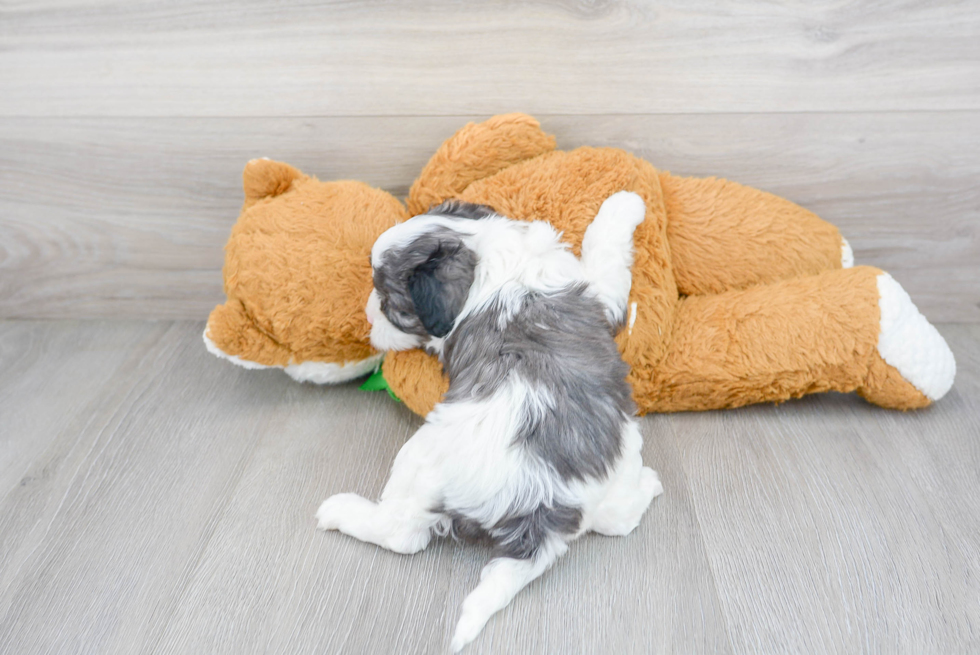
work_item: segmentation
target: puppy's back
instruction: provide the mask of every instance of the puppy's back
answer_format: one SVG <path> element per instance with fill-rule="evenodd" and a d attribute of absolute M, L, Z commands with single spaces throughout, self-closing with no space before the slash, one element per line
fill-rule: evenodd
<path fill-rule="evenodd" d="M 526 384 L 527 394 L 514 444 L 524 448 L 542 461 L 552 466 L 564 482 L 604 477 L 620 454 L 622 425 L 636 410 L 625 378 L 629 370 L 618 351 L 602 305 L 587 293 L 585 285 L 575 285 L 551 294 L 529 293 L 511 305 L 499 299 L 462 319 L 444 345 L 444 364 L 451 383 L 444 403 L 486 400 L 507 384 Z"/>

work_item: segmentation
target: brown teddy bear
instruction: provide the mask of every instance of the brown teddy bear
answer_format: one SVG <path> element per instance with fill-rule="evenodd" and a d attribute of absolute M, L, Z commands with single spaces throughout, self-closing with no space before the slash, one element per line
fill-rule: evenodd
<path fill-rule="evenodd" d="M 245 204 L 227 245 L 224 273 L 227 302 L 211 312 L 204 338 L 210 352 L 248 368 L 280 367 L 297 380 L 330 383 L 350 380 L 375 370 L 384 355 L 372 350 L 364 307 L 372 287 L 370 252 L 375 239 L 389 227 L 451 197 L 488 206 L 511 219 L 549 221 L 578 254 L 585 230 L 606 198 L 622 189 L 638 193 L 646 202 L 646 217 L 635 233 L 635 257 L 627 323 L 616 339 L 631 370 L 629 378 L 641 413 L 713 409 L 787 399 L 825 390 L 855 391 L 877 406 L 902 409 L 922 407 L 946 394 L 955 374 L 955 361 L 944 340 L 891 277 L 874 267 L 852 267 L 851 250 L 836 228 L 785 199 L 724 180 L 675 177 L 620 149 L 584 147 L 565 152 L 526 114 L 508 114 L 464 127 L 438 149 L 411 188 L 406 207 L 388 193 L 354 181 L 322 182 L 280 162 L 251 160 L 244 171 Z M 420 416 L 428 413 L 448 387 L 437 359 L 419 350 L 387 354 L 382 371 L 392 391 Z"/>

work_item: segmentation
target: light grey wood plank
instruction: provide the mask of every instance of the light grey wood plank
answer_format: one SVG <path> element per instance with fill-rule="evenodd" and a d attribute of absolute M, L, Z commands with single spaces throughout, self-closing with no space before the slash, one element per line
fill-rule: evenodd
<path fill-rule="evenodd" d="M 964 578 L 974 578 L 980 567 L 980 492 L 980 418 L 980 325 L 943 326 L 945 333 L 952 337 L 950 344 L 957 359 L 958 372 L 950 394 L 928 412 L 906 415 L 885 413 L 879 417 L 884 438 L 866 441 L 873 448 L 890 447 L 889 457 L 897 452 L 908 469 L 911 480 L 922 490 L 927 501 L 933 509 L 947 537 L 963 552 L 968 564 L 961 572 Z M 916 439 L 891 439 L 886 436 L 910 431 L 916 435 Z M 980 650 L 980 633 L 974 632 L 974 645 Z"/>
<path fill-rule="evenodd" d="M 625 113 L 980 109 L 980 13 L 975 3 L 910 1 L 888 9 L 868 3 L 674 2 L 525 3 L 441 1 L 302 4 L 263 2 L 63 2 L 5 3 L 0 28 L 5 48 L 0 52 L 0 116 L 90 116 L 445 115 L 508 111 L 518 108 L 539 113 Z"/>
<path fill-rule="evenodd" d="M 3 367 L 0 376 L 0 429 L 3 445 L 0 454 L 0 571 L 0 617 L 10 603 L 10 584 L 24 563 L 53 527 L 52 517 L 64 503 L 67 486 L 77 477 L 81 460 L 90 452 L 102 429 L 131 391 L 120 379 L 130 378 L 161 338 L 167 326 L 153 323 L 135 325 L 75 322 L 44 323 L 34 322 L 5 322 L 0 324 Z"/>
<path fill-rule="evenodd" d="M 902 414 L 869 406 L 853 396 L 824 395 L 776 407 L 760 406 L 724 413 L 668 416 L 684 464 L 736 652 L 965 652 L 980 644 L 980 583 L 974 574 L 980 540 L 975 514 L 966 525 L 955 525 L 956 519 L 976 512 L 978 500 L 976 464 L 978 331 L 975 326 L 942 326 L 961 359 L 961 379 L 948 397 L 929 410 Z M 965 456 L 954 479 L 947 475 L 946 466 Z M 941 495 L 924 483 L 943 479 Z"/>
<path fill-rule="evenodd" d="M 268 375 L 246 376 L 202 352 L 199 322 L 161 327 L 150 323 L 130 327 L 147 345 L 146 349 L 130 348 L 126 362 L 113 379 L 99 388 L 97 398 L 77 413 L 74 422 L 58 433 L 24 476 L 30 483 L 15 486 L 0 502 L 3 566 L 0 570 L 0 653 L 100 652 L 131 652 L 164 624 L 171 609 L 168 602 L 178 594 L 210 538 L 259 434 L 276 424 L 282 387 L 265 385 Z M 74 375 L 73 384 L 82 386 L 97 380 L 99 375 L 78 374 L 77 369 L 48 366 L 48 374 Z M 230 387 L 238 390 L 233 410 L 220 404 L 221 390 Z M 38 411 L 25 391 L 12 397 L 23 401 L 23 411 Z M 25 441 L 36 437 L 31 432 L 21 432 L 14 437 Z M 70 323 L 62 328 L 72 334 Z"/>
<path fill-rule="evenodd" d="M 24 477 L 0 501 L 0 652 L 178 653 L 444 652 L 461 602 L 488 556 L 485 548 L 438 541 L 418 556 L 400 557 L 339 535 L 316 532 L 312 514 L 325 495 L 344 490 L 378 493 L 396 451 L 420 422 L 382 394 L 366 394 L 349 385 L 328 388 L 295 384 L 277 372 L 247 372 L 205 355 L 199 341 L 201 323 L 0 323 L 0 352 L 0 387 L 9 442 L 47 439 Z M 959 378 L 949 396 L 929 410 L 904 414 L 874 408 L 851 396 L 826 395 L 789 403 L 724 412 L 654 416 L 643 419 L 646 461 L 660 470 L 666 487 L 634 534 L 622 540 L 588 536 L 487 626 L 471 652 L 962 652 L 976 649 L 980 626 L 976 569 L 980 556 L 977 432 L 980 419 L 980 326 L 943 325 L 942 329 L 960 360 Z M 21 415 L 61 407 L 68 423 L 32 424 Z M 65 387 L 16 384 L 24 375 L 43 376 L 66 377 Z M 106 355 L 103 372 L 83 364 L 115 343 L 124 355 Z M 100 385 L 88 401 L 85 384 Z"/>
<path fill-rule="evenodd" d="M 0 498 L 16 485 L 28 486 L 35 481 L 24 475 L 36 458 L 65 430 L 78 429 L 88 420 L 86 409 L 98 402 L 97 396 L 126 365 L 128 360 L 159 338 L 158 331 L 146 328 L 134 330 L 132 326 L 86 322 L 59 323 L 43 322 L 1 322 L 0 327 L 0 417 Z"/>
<path fill-rule="evenodd" d="M 434 149 L 465 122 L 483 117 L 430 118 L 191 119 L 0 119 L 0 317 L 57 317 L 203 318 L 222 299 L 220 270 L 223 244 L 240 209 L 240 171 L 247 160 L 261 155 L 288 161 L 323 179 L 356 178 L 402 195 Z M 980 321 L 980 136 L 978 112 L 953 112 L 938 117 L 934 113 L 539 117 L 565 149 L 586 144 L 624 147 L 677 174 L 726 177 L 788 197 L 838 225 L 854 246 L 859 262 L 885 267 L 908 289 L 923 312 L 934 321 Z"/>

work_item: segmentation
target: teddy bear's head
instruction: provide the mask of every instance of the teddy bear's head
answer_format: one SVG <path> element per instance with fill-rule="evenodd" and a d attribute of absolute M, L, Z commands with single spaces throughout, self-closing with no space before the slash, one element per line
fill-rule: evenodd
<path fill-rule="evenodd" d="M 213 309 L 203 336 L 210 352 L 247 368 L 281 367 L 295 379 L 320 382 L 343 382 L 372 371 L 382 358 L 369 344 L 370 328 L 364 310 L 372 285 L 370 254 L 373 243 L 382 232 L 408 217 L 404 206 L 390 194 L 356 181 L 321 182 L 283 163 L 262 159 L 249 162 L 244 171 L 245 204 L 225 249 L 224 286 L 228 302 Z"/>

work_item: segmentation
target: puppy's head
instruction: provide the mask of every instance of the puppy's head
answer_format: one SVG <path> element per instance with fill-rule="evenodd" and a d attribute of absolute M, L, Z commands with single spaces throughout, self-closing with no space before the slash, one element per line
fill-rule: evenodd
<path fill-rule="evenodd" d="M 492 210 L 483 206 L 449 202 L 394 227 L 382 234 L 374 245 L 372 256 L 374 289 L 370 295 L 366 311 L 372 325 L 371 344 L 379 350 L 405 350 L 425 345 L 435 338 L 445 337 L 452 329 L 472 286 L 477 259 L 475 252 L 466 245 L 465 239 L 476 232 L 471 220 L 493 216 Z"/>

